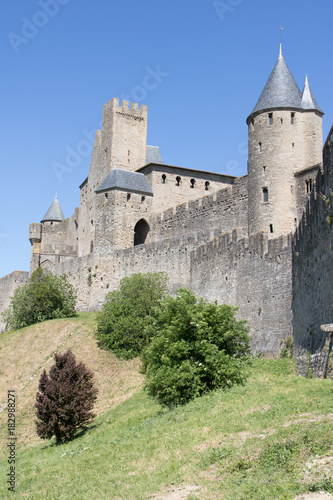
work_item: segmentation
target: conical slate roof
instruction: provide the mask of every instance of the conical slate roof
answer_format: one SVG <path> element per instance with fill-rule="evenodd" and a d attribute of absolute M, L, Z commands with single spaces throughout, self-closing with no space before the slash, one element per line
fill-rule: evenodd
<path fill-rule="evenodd" d="M 54 200 L 50 207 L 41 221 L 42 222 L 55 221 L 60 222 L 64 220 L 64 215 L 61 208 L 58 200 L 57 195 L 56 195 Z"/>
<path fill-rule="evenodd" d="M 144 174 L 115 168 L 108 175 L 104 180 L 100 186 L 94 191 L 98 193 L 104 192 L 112 190 L 119 190 L 124 191 L 131 192 L 144 195 L 153 195 L 152 190 Z"/>
<path fill-rule="evenodd" d="M 299 88 L 282 56 L 281 52 L 280 55 L 274 67 L 262 92 L 256 105 L 247 120 L 247 123 L 252 115 L 267 109 L 282 108 L 302 109 L 302 95 Z"/>
<path fill-rule="evenodd" d="M 317 110 L 321 113 L 324 113 L 323 112 L 317 103 L 310 88 L 308 81 L 307 75 L 306 74 L 306 79 L 302 94 L 302 99 L 301 104 L 302 102 L 302 108 L 305 109 Z"/>

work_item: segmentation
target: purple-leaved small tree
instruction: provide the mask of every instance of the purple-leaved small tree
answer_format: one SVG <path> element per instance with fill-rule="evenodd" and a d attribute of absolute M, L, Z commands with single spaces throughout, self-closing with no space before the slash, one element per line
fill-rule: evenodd
<path fill-rule="evenodd" d="M 43 439 L 51 439 L 54 435 L 58 444 L 60 443 L 72 440 L 78 430 L 86 429 L 95 416 L 91 411 L 97 398 L 98 389 L 94 387 L 93 373 L 81 362 L 77 364 L 75 357 L 71 350 L 67 350 L 64 354 L 54 353 L 55 364 L 52 366 L 48 375 L 44 369 L 39 382 L 39 391 L 36 395 L 36 428 L 38 436 Z"/>

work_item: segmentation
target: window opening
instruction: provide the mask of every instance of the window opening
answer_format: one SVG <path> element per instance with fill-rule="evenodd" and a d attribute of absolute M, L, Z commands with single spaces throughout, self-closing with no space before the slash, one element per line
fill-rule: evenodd
<path fill-rule="evenodd" d="M 178 175 L 176 178 L 176 186 L 179 186 L 181 181 L 181 179 Z"/>
<path fill-rule="evenodd" d="M 193 188 L 195 187 L 196 180 L 192 178 L 190 181 L 190 187 Z"/>
<path fill-rule="evenodd" d="M 291 115 L 291 123 L 293 126 L 295 119 L 295 113 L 292 112 Z"/>
<path fill-rule="evenodd" d="M 305 181 L 306 183 L 306 193 L 310 193 L 312 190 L 312 179 L 307 180 Z"/>
<path fill-rule="evenodd" d="M 262 144 L 263 143 L 259 142 L 259 152 L 262 152 Z"/>
<path fill-rule="evenodd" d="M 164 184 L 166 183 L 166 174 L 162 174 L 161 179 L 161 183 Z"/>
<path fill-rule="evenodd" d="M 269 121 L 269 125 L 273 125 L 273 113 L 269 113 L 268 115 Z"/>
<path fill-rule="evenodd" d="M 127 201 L 129 201 L 131 197 L 131 195 L 129 192 L 127 195 Z"/>
<path fill-rule="evenodd" d="M 268 188 L 263 188 L 263 200 L 264 202 L 268 202 Z"/>
<path fill-rule="evenodd" d="M 205 190 L 208 190 L 208 188 L 210 184 L 209 180 L 208 182 L 207 180 L 205 183 Z"/>
<path fill-rule="evenodd" d="M 273 233 L 273 224 L 270 224 L 269 228 L 270 226 L 270 233 Z"/>

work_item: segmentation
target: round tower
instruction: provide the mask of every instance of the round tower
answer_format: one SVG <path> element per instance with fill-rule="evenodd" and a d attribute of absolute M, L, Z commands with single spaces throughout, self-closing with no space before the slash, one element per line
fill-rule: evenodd
<path fill-rule="evenodd" d="M 281 46 L 280 55 L 254 109 L 247 118 L 248 134 L 248 218 L 249 234 L 261 231 L 268 232 L 269 237 L 274 237 L 294 231 L 297 222 L 296 215 L 296 202 L 295 173 L 322 162 L 322 117 L 323 113 L 316 102 L 309 86 L 307 79 L 302 94 L 282 56 Z"/>

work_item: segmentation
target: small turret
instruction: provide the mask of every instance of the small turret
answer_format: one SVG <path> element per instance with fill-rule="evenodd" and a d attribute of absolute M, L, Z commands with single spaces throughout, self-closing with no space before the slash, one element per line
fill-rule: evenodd
<path fill-rule="evenodd" d="M 295 173 L 318 164 L 322 161 L 322 111 L 318 105 L 311 91 L 307 79 L 302 94 L 282 56 L 282 51 L 280 45 L 280 53 L 277 61 L 255 106 L 247 119 L 249 144 L 248 163 L 248 214 L 249 234 L 261 231 L 268 232 L 270 238 L 293 232 L 297 223 L 297 205 Z"/>
<path fill-rule="evenodd" d="M 53 202 L 49 208 L 45 215 L 41 221 L 41 223 L 49 222 L 53 223 L 54 222 L 62 222 L 65 218 L 61 208 L 56 194 Z"/>

